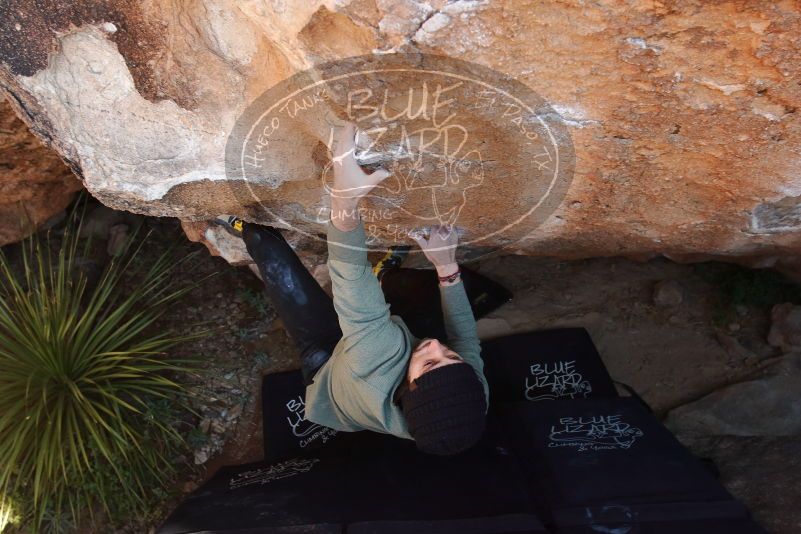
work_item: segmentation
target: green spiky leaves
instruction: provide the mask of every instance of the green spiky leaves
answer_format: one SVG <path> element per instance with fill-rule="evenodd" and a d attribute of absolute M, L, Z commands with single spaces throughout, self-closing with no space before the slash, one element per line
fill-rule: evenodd
<path fill-rule="evenodd" d="M 49 516 L 63 518 L 54 524 L 73 524 L 98 507 L 109 514 L 121 506 L 136 511 L 148 493 L 165 485 L 171 472 L 171 456 L 183 440 L 172 424 L 153 416 L 154 402 L 175 402 L 184 392 L 176 378 L 187 371 L 188 362 L 171 359 L 165 353 L 178 343 L 202 334 L 177 335 L 155 329 L 156 322 L 173 302 L 181 298 L 191 287 L 174 287 L 171 282 L 174 269 L 185 261 L 169 251 L 147 266 L 141 259 L 142 244 L 109 261 L 102 273 L 90 280 L 83 263 L 91 248 L 89 241 L 80 239 L 80 220 L 77 209 L 59 242 L 33 237 L 24 243 L 21 259 L 13 264 L 0 253 L 0 502 L 22 503 L 18 511 L 34 531 L 42 528 Z"/>

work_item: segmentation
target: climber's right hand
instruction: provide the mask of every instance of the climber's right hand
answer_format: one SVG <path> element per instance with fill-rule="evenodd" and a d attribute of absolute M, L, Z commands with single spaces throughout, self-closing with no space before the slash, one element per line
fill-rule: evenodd
<path fill-rule="evenodd" d="M 456 262 L 455 258 L 458 241 L 458 235 L 456 227 L 448 225 L 442 225 L 431 228 L 427 236 L 424 231 L 418 231 L 411 234 L 413 238 L 418 244 L 428 259 L 438 271 L 449 271 L 448 273 L 455 271 Z"/>

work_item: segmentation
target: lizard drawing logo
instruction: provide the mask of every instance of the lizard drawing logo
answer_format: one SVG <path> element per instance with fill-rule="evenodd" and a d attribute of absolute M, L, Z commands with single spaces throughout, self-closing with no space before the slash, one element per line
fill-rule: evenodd
<path fill-rule="evenodd" d="M 322 426 L 309 421 L 305 417 L 305 402 L 301 395 L 296 399 L 292 399 L 287 402 L 286 406 L 291 415 L 286 418 L 292 430 L 293 435 L 297 437 L 303 437 L 312 433 Z"/>
<path fill-rule="evenodd" d="M 576 368 L 576 360 L 570 361 L 561 361 L 553 363 L 538 363 L 530 366 L 530 375 L 525 378 L 525 398 L 530 401 L 554 400 L 560 398 L 586 398 L 592 393 L 592 387 L 589 381 L 584 379 L 582 375 Z"/>
<path fill-rule="evenodd" d="M 384 251 L 388 245 L 410 244 L 419 231 L 438 225 L 457 226 L 461 244 L 472 260 L 501 246 L 511 247 L 549 219 L 565 198 L 575 170 L 575 154 L 568 122 L 525 82 L 478 64 L 438 55 L 415 53 L 378 53 L 333 60 L 296 73 L 265 90 L 239 116 L 228 135 L 225 153 L 225 178 L 248 220 L 277 224 L 315 240 L 324 240 L 321 230 L 330 220 L 330 199 L 336 195 L 356 195 L 357 191 L 333 191 L 333 133 L 343 120 L 357 126 L 354 159 L 364 171 L 386 170 L 387 178 L 371 190 L 358 208 L 367 238 L 365 248 L 369 251 Z"/>
<path fill-rule="evenodd" d="M 384 154 L 391 154 L 391 158 L 381 161 L 391 175 L 366 196 L 381 199 L 396 209 L 426 224 L 454 225 L 467 203 L 469 190 L 480 186 L 484 183 L 485 171 L 481 153 L 478 149 L 467 150 L 469 135 L 467 129 L 459 125 L 450 124 L 446 126 L 420 128 L 409 133 L 402 124 L 399 142 Z M 333 178 L 333 160 L 325 165 L 322 174 L 323 188 L 330 195 L 348 195 L 356 191 L 336 191 L 332 188 Z M 383 127 L 364 131 L 365 136 L 383 137 L 387 129 Z M 368 149 L 354 154 L 358 161 L 370 158 L 370 146 Z M 415 206 L 415 211 L 410 211 L 410 206 Z"/>
<path fill-rule="evenodd" d="M 236 489 L 250 485 L 264 485 L 274 481 L 290 477 L 309 472 L 320 460 L 315 458 L 310 458 L 306 459 L 292 459 L 272 465 L 268 467 L 240 473 L 233 478 L 229 480 L 229 488 Z"/>
<path fill-rule="evenodd" d="M 305 416 L 305 400 L 301 394 L 296 398 L 291 399 L 287 402 L 286 407 L 290 414 L 286 419 L 289 424 L 293 435 L 299 439 L 298 444 L 301 448 L 305 448 L 311 444 L 316 442 L 325 443 L 330 439 L 337 434 L 336 430 L 308 421 Z"/>
<path fill-rule="evenodd" d="M 621 415 L 606 416 L 578 417 L 566 417 L 559 420 L 560 424 L 552 426 L 549 436 L 549 447 L 571 446 L 576 447 L 579 451 L 613 449 L 630 449 L 636 440 L 644 435 L 643 431 L 624 422 Z"/>

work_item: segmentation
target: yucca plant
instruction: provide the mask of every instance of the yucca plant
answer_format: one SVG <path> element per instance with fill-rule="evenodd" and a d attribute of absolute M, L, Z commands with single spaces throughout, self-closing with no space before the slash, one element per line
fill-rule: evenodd
<path fill-rule="evenodd" d="M 147 266 L 140 258 L 147 236 L 137 247 L 129 246 L 124 255 L 110 260 L 98 279 L 90 281 L 81 262 L 91 254 L 91 240 L 79 238 L 83 209 L 75 208 L 60 240 L 33 237 L 24 242 L 21 260 L 13 265 L 0 250 L 0 508 L 13 496 L 26 527 L 32 531 L 64 530 L 57 525 L 75 525 L 88 515 L 94 522 L 98 508 L 110 515 L 122 508 L 134 512 L 142 508 L 149 493 L 164 487 L 172 471 L 172 455 L 183 439 L 172 423 L 153 416 L 155 402 L 178 403 L 185 390 L 175 378 L 188 371 L 192 363 L 168 358 L 165 353 L 176 344 L 206 334 L 197 332 L 178 335 L 153 328 L 166 309 L 192 287 L 172 287 L 173 270 L 189 258 L 177 259 L 169 250 Z"/>
<path fill-rule="evenodd" d="M 6 495 L 0 495 L 0 533 L 8 526 L 17 522 L 19 519 L 16 514 L 17 507 L 13 500 Z"/>

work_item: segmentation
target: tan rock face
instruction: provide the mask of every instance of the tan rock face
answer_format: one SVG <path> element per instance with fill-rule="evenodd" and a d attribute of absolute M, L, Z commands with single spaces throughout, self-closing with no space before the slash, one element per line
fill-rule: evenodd
<path fill-rule="evenodd" d="M 76 191 L 81 188 L 80 183 L 54 152 L 43 145 L 40 140 L 33 136 L 23 122 L 17 118 L 8 102 L 0 97 L 0 246 L 22 239 L 43 223 L 66 208 Z"/>
<path fill-rule="evenodd" d="M 235 1 L 209 0 L 87 1 L 43 11 L 31 0 L 7 0 L 0 8 L 0 84 L 20 103 L 18 110 L 37 135 L 47 138 L 81 175 L 88 190 L 112 207 L 196 221 L 227 213 L 296 228 L 310 235 L 322 233 L 318 209 L 325 206 L 326 129 L 318 123 L 322 112 L 280 133 L 283 151 L 265 150 L 271 171 L 253 179 L 233 181 L 226 174 L 226 143 L 243 112 L 269 88 L 321 62 L 374 53 L 423 53 L 449 57 L 490 68 L 496 73 L 483 81 L 496 88 L 507 78 L 524 84 L 546 104 L 530 114 L 563 137 L 556 145 L 573 149 L 576 164 L 559 178 L 565 190 L 553 197 L 547 218 L 526 220 L 509 236 L 502 232 L 475 245 L 478 251 L 504 246 L 511 252 L 572 258 L 611 255 L 645 258 L 660 254 L 682 261 L 717 257 L 764 266 L 795 260 L 801 251 L 801 126 L 796 111 L 801 101 L 801 6 L 798 1 L 762 2 L 738 1 L 669 3 L 646 0 L 583 3 L 563 1 L 395 0 Z M 477 105 L 470 116 L 463 108 L 458 118 L 481 150 L 485 189 L 456 222 L 472 237 L 510 217 L 510 201 L 530 205 L 540 197 L 519 182 L 541 179 L 530 154 L 510 143 L 510 124 L 499 130 L 501 111 L 488 118 Z M 394 199 L 419 215 L 425 200 L 406 193 Z M 386 165 L 398 138 L 377 144 L 378 161 Z M 325 108 L 339 118 L 347 117 L 346 99 L 333 98 Z M 394 239 L 385 227 L 376 235 L 379 246 Z M 400 87 L 390 79 L 370 82 L 392 88 Z M 393 199 L 372 200 L 371 208 L 381 207 Z"/>

